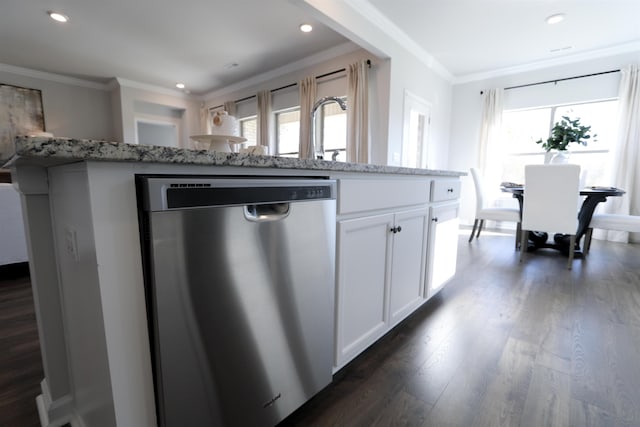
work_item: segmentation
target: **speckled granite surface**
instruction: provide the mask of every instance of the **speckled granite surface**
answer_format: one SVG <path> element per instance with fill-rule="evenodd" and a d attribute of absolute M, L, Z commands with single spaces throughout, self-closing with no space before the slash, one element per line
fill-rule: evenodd
<path fill-rule="evenodd" d="M 305 159 L 298 159 L 270 156 L 265 156 L 157 146 L 137 145 L 104 141 L 62 138 L 30 137 L 17 137 L 15 143 L 15 153 L 4 166 L 9 167 L 21 159 L 39 161 L 48 160 L 54 163 L 61 163 L 85 160 L 184 164 L 198 165 L 309 170 L 317 170 L 341 172 L 385 173 L 389 174 L 458 176 L 467 175 L 463 172 L 411 168 Z"/>

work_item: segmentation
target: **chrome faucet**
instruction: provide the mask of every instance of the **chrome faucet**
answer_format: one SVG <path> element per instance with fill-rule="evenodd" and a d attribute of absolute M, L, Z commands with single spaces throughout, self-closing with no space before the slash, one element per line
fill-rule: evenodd
<path fill-rule="evenodd" d="M 343 111 L 347 109 L 347 106 L 344 100 L 338 97 L 332 96 L 327 96 L 318 100 L 314 105 L 311 112 L 311 127 L 310 129 L 311 135 L 310 139 L 311 143 L 311 150 L 316 159 L 324 159 L 324 149 L 322 141 L 317 145 L 316 139 L 315 118 L 315 114 L 318 108 L 323 105 L 330 102 L 337 102 Z"/>

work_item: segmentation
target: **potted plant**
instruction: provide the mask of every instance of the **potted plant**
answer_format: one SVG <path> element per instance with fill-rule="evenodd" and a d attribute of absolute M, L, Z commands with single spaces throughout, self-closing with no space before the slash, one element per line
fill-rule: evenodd
<path fill-rule="evenodd" d="M 562 116 L 561 122 L 556 122 L 551 130 L 550 135 L 545 141 L 541 139 L 535 142 L 538 144 L 542 144 L 542 148 L 548 152 L 552 150 L 557 151 L 556 155 L 552 158 L 551 163 L 566 163 L 568 158 L 567 155 L 568 145 L 572 143 L 578 143 L 586 146 L 588 141 L 591 137 L 591 126 L 584 126 L 580 124 L 580 118 L 572 119 L 567 116 Z M 594 138 L 598 135 L 593 135 Z"/>

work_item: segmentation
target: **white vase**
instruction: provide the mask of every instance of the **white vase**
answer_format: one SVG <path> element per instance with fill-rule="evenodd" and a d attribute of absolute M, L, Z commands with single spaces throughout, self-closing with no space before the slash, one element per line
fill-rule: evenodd
<path fill-rule="evenodd" d="M 567 164 L 569 160 L 569 152 L 564 150 L 560 151 L 557 151 L 552 157 L 549 163 L 552 164 Z"/>

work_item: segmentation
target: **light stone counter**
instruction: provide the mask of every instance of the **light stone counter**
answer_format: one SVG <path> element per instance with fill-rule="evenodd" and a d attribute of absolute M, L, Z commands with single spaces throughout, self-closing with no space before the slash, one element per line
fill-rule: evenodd
<path fill-rule="evenodd" d="M 34 163 L 45 166 L 83 161 L 109 161 L 193 165 L 280 169 L 339 172 L 374 173 L 405 175 L 450 176 L 454 177 L 465 176 L 466 172 L 410 168 L 403 167 L 328 161 L 324 160 L 302 159 L 219 152 L 169 147 L 130 144 L 113 142 L 79 139 L 35 137 L 17 137 L 15 143 L 15 153 L 3 167 L 7 167 L 24 162 Z"/>

